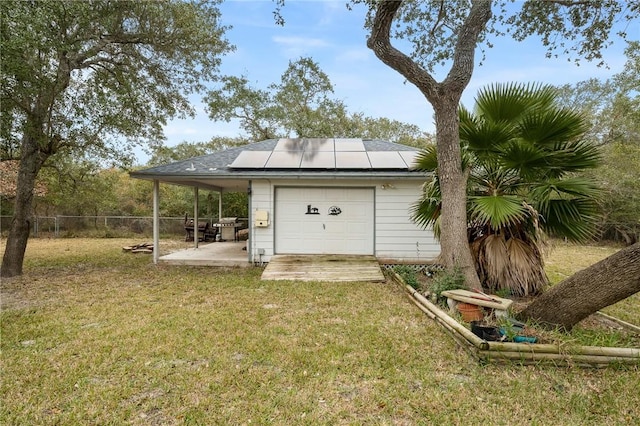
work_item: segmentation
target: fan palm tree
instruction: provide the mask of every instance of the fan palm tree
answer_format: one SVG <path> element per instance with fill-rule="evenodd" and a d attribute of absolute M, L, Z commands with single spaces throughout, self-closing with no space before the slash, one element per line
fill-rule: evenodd
<path fill-rule="evenodd" d="M 597 190 L 594 183 L 578 175 L 580 171 L 598 166 L 599 154 L 595 146 L 581 139 L 586 129 L 583 118 L 577 112 L 555 105 L 555 88 L 544 85 L 525 85 L 513 83 L 491 85 L 478 93 L 473 111 L 460 108 L 460 133 L 463 167 L 468 176 L 467 195 L 468 235 L 478 274 L 484 287 L 490 291 L 507 290 L 514 295 L 524 296 L 538 293 L 548 281 L 544 271 L 542 244 L 546 235 L 564 237 L 574 241 L 583 241 L 591 236 L 595 226 Z M 441 207 L 441 194 L 437 177 L 424 185 L 423 197 L 413 206 L 413 219 L 422 226 L 433 226 L 438 236 Z M 423 171 L 437 172 L 437 160 L 435 147 L 429 147 L 421 152 L 417 160 L 417 167 Z"/>

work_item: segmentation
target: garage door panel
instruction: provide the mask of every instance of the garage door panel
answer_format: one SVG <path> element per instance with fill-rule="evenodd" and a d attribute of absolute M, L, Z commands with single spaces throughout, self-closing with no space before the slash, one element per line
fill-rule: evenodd
<path fill-rule="evenodd" d="M 357 235 L 360 234 L 364 234 L 368 231 L 368 227 L 366 224 L 362 223 L 355 223 L 353 222 L 348 225 L 348 230 L 354 234 L 351 239 L 358 238 Z"/>
<path fill-rule="evenodd" d="M 287 254 L 366 254 L 370 255 L 374 253 L 373 243 L 374 223 L 373 205 L 374 195 L 373 188 L 276 188 L 275 233 L 276 253 Z M 342 212 L 337 215 L 329 215 L 330 207 L 338 207 Z M 310 210 L 317 209 L 317 214 L 305 214 Z"/>

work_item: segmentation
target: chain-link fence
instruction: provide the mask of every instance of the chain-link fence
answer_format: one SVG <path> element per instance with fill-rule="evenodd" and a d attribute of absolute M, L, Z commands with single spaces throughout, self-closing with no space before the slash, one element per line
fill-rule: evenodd
<path fill-rule="evenodd" d="M 74 237 L 78 236 L 95 237 L 126 237 L 134 235 L 152 237 L 153 231 L 153 217 L 115 216 L 35 216 L 31 218 L 31 237 Z M 184 217 L 160 217 L 160 235 L 180 236 L 185 235 L 184 222 Z M 12 216 L 0 216 L 0 232 L 4 237 L 10 228 Z M 239 218 L 238 220 L 246 222 L 247 219 Z M 205 217 L 199 220 L 210 220 Z M 210 219 L 213 223 L 216 219 Z"/>

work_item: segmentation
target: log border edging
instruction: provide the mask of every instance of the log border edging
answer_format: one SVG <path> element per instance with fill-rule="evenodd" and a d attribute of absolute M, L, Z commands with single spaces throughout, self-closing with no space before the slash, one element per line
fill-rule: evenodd
<path fill-rule="evenodd" d="M 640 366 L 640 348 L 587 346 L 562 344 L 542 344 L 495 342 L 489 342 L 475 335 L 467 328 L 430 301 L 411 286 L 407 284 L 403 278 L 394 271 L 390 271 L 393 279 L 402 286 L 409 297 L 419 309 L 443 328 L 456 342 L 464 350 L 481 363 L 516 363 L 524 365 L 547 363 L 555 365 L 569 366 L 594 367 L 598 368 L 623 365 L 635 365 Z M 606 314 L 601 314 L 617 322 L 621 321 Z"/>

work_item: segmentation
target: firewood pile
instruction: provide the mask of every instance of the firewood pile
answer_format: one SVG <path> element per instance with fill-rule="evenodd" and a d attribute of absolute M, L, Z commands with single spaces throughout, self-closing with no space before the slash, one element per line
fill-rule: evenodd
<path fill-rule="evenodd" d="M 137 253 L 146 253 L 150 254 L 153 253 L 153 249 L 154 249 L 153 243 L 143 243 L 139 244 L 122 247 L 124 252 Z"/>

